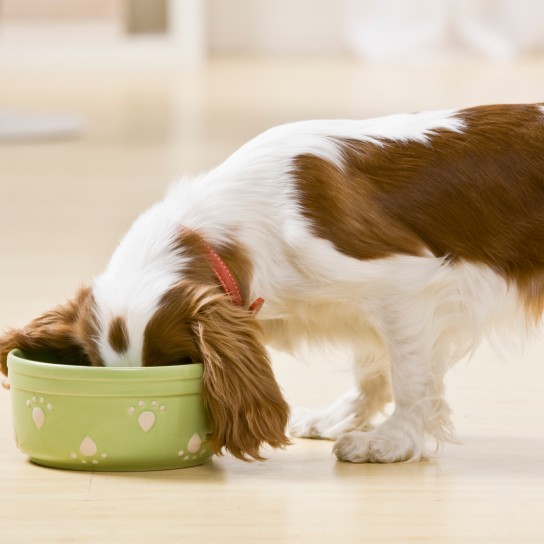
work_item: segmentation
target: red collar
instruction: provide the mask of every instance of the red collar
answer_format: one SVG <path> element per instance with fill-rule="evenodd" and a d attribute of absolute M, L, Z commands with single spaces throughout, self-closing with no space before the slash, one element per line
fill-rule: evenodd
<path fill-rule="evenodd" d="M 243 296 L 240 288 L 234 276 L 226 264 L 214 249 L 199 235 L 206 249 L 208 259 L 217 278 L 226 294 L 230 296 L 232 302 L 237 306 L 243 307 L 245 305 Z M 254 315 L 258 314 L 264 303 L 264 299 L 259 297 L 250 304 L 249 309 Z"/>

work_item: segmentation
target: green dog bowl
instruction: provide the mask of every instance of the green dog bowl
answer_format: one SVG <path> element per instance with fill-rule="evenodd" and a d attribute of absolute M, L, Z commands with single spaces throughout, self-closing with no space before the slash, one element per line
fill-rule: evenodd
<path fill-rule="evenodd" d="M 101 368 L 63 365 L 51 354 L 31 354 L 14 349 L 8 356 L 9 377 L 11 385 L 12 407 L 17 445 L 32 461 L 38 464 L 62 469 L 104 471 L 139 471 L 183 468 L 201 464 L 209 460 L 213 454 L 204 441 L 210 428 L 202 397 L 202 364 L 145 368 Z"/>

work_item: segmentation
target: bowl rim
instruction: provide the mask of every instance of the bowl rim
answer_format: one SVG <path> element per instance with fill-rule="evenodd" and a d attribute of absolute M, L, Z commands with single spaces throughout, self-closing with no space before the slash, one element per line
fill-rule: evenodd
<path fill-rule="evenodd" d="M 203 376 L 203 365 L 199 363 L 184 365 L 156 366 L 152 367 L 100 367 L 67 365 L 38 361 L 27 358 L 26 352 L 20 349 L 14 349 L 9 352 L 7 358 L 8 374 L 13 373 L 49 379 L 56 379 L 96 381 L 121 380 L 125 382 L 146 380 L 146 382 L 172 380 L 187 380 L 198 379 Z"/>

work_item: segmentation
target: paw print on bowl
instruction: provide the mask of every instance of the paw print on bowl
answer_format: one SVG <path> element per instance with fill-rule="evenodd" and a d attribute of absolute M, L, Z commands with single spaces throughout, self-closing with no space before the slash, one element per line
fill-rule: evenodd
<path fill-rule="evenodd" d="M 98 448 L 95 442 L 90 436 L 86 436 L 82 441 L 79 447 L 78 453 L 74 452 L 70 453 L 70 458 L 75 461 L 79 459 L 81 462 L 81 464 L 91 464 L 95 465 L 99 464 L 100 460 L 104 460 L 108 458 L 108 454 L 104 452 L 98 454 Z"/>
<path fill-rule="evenodd" d="M 178 451 L 178 456 L 183 458 L 185 461 L 197 459 L 198 457 L 207 453 L 206 449 L 202 447 L 203 445 L 201 437 L 195 433 L 188 442 L 186 450 L 182 450 Z"/>
<path fill-rule="evenodd" d="M 145 401 L 139 400 L 136 406 L 130 406 L 128 409 L 128 414 L 132 416 L 138 413 L 137 421 L 140 428 L 146 433 L 152 429 L 155 424 L 157 415 L 166 411 L 166 406 L 158 403 L 157 401 L 153 400 L 148 407 Z"/>
<path fill-rule="evenodd" d="M 53 406 L 50 402 L 49 404 L 44 397 L 39 397 L 33 396 L 32 398 L 27 400 L 26 403 L 27 407 L 32 408 L 32 419 L 34 424 L 38 430 L 41 430 L 45 422 L 46 418 L 46 412 L 53 410 Z"/>

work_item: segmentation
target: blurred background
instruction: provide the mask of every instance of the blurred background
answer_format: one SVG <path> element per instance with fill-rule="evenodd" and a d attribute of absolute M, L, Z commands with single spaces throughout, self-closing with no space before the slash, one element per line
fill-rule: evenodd
<path fill-rule="evenodd" d="M 212 168 L 247 140 L 273 125 L 308 118 L 359 118 L 437 108 L 454 108 L 485 103 L 544 101 L 544 3 L 538 0 L 0 0 L 0 327 L 20 325 L 71 295 L 79 284 L 89 282 L 103 267 L 119 239 L 137 215 L 162 195 L 167 185 L 182 175 Z"/>
<path fill-rule="evenodd" d="M 486 103 L 544 102 L 544 2 L 540 0 L 0 0 L 0 328 L 20 326 L 65 300 L 102 270 L 118 241 L 138 214 L 160 198 L 168 185 L 182 175 L 211 169 L 251 137 L 274 125 L 308 118 L 359 118 L 440 108 L 456 108 Z M 544 542 L 542 517 L 544 471 L 543 382 L 544 342 L 540 341 L 522 355 L 499 354 L 484 344 L 467 364 L 459 364 L 448 374 L 448 394 L 462 446 L 446 446 L 443 457 L 430 463 L 356 466 L 335 463 L 329 442 L 301 440 L 263 464 L 243 464 L 225 456 L 201 471 L 128 476 L 67 474 L 33 467 L 16 451 L 9 417 L 0 418 L 0 525 L 15 542 L 56 542 L 73 541 L 98 542 L 158 540 L 176 542 L 190 534 L 233 542 L 284 541 L 395 542 Z M 347 355 L 337 351 L 319 352 L 292 358 L 273 352 L 274 370 L 289 402 L 321 408 L 352 386 Z M 0 388 L 0 414 L 9 413 L 9 395 Z"/>

